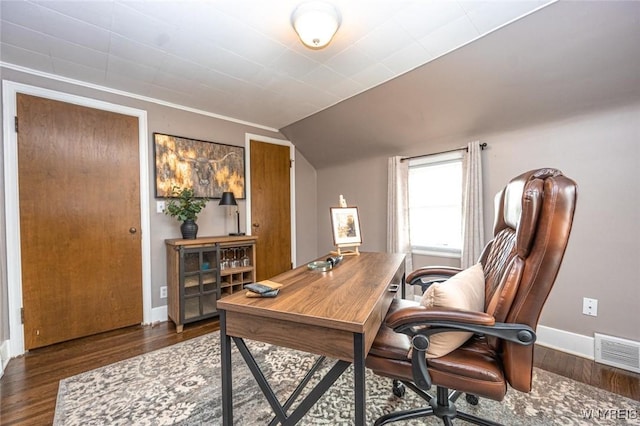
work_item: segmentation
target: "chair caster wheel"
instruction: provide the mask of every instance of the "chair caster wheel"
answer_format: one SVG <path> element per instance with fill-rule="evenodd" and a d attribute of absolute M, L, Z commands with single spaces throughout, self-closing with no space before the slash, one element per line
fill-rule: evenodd
<path fill-rule="evenodd" d="M 472 394 L 468 394 L 468 392 L 465 396 L 466 401 L 471 405 L 475 406 L 478 405 L 479 401 L 479 400 L 478 396 Z"/>
<path fill-rule="evenodd" d="M 398 380 L 393 380 L 393 386 L 392 391 L 395 396 L 400 398 L 404 397 L 405 393 L 406 393 L 406 389 L 403 383 L 402 383 Z"/>

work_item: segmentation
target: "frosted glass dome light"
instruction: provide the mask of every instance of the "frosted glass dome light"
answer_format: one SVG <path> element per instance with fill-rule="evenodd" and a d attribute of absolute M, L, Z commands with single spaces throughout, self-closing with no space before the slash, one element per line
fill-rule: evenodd
<path fill-rule="evenodd" d="M 340 15 L 337 9 L 331 4 L 321 1 L 311 1 L 300 4 L 294 11 L 291 17 L 291 23 L 303 44 L 313 49 L 320 49 L 328 45 L 339 28 L 341 21 Z"/>

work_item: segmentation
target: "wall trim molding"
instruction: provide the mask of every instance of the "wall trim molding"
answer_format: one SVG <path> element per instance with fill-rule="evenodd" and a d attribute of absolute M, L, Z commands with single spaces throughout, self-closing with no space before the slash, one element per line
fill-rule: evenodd
<path fill-rule="evenodd" d="M 161 306 L 153 308 L 151 314 L 151 318 L 149 323 L 146 323 L 152 325 L 156 323 L 168 321 L 170 321 L 168 317 L 168 305 L 163 305 L 165 306 Z"/>
<path fill-rule="evenodd" d="M 563 330 L 557 329 L 542 325 L 538 325 L 536 332 L 537 337 L 536 344 L 570 354 L 591 360 L 595 360 L 595 338 Z M 420 302 L 422 295 L 413 295 L 413 301 Z"/>
<path fill-rule="evenodd" d="M 9 355 L 9 341 L 7 340 L 3 341 L 0 345 L 0 377 L 2 377 L 4 373 L 4 369 L 5 369 L 8 363 L 10 358 Z"/>
<path fill-rule="evenodd" d="M 536 344 L 567 353 L 592 360 L 595 360 L 594 337 L 591 337 L 563 330 L 553 328 L 541 325 L 537 326 L 537 339 Z"/>
<path fill-rule="evenodd" d="M 594 338 L 541 325 L 537 328 L 538 339 L 536 343 L 540 345 L 592 360 L 594 360 Z M 158 323 L 168 321 L 168 310 L 166 305 L 152 309 L 150 321 L 145 323 L 151 325 Z M 0 346 L 0 377 L 2 377 L 4 370 L 10 359 L 8 351 L 9 341 L 4 341 Z"/>
<path fill-rule="evenodd" d="M 83 87 L 147 102 L 156 104 L 218 119 L 265 130 L 272 132 L 279 133 L 279 130 L 268 126 L 250 122 L 186 106 L 154 98 L 128 92 L 78 80 L 49 73 L 1 61 L 0 62 L 0 67 L 10 69 L 32 75 Z"/>

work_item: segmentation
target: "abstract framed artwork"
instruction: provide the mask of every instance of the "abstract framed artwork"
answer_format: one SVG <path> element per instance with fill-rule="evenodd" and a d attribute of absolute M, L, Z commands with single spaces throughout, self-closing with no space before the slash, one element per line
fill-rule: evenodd
<path fill-rule="evenodd" d="M 173 187 L 192 188 L 197 198 L 221 198 L 223 192 L 228 191 L 233 192 L 237 199 L 245 199 L 245 168 L 244 147 L 223 144 L 158 133 L 154 133 L 155 187 L 155 198 L 171 198 Z"/>
<path fill-rule="evenodd" d="M 357 207 L 330 207 L 334 245 L 338 246 L 343 245 L 358 245 L 362 243 L 361 233 Z"/>

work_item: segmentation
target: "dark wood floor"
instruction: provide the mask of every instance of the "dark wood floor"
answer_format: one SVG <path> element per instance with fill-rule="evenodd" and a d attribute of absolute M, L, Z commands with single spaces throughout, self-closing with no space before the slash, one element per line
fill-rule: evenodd
<path fill-rule="evenodd" d="M 540 368 L 574 380 L 630 398 L 640 402 L 640 374 L 635 373 L 597 363 L 591 360 L 569 354 L 555 350 L 536 345 L 535 352 L 534 365 Z"/>
<path fill-rule="evenodd" d="M 0 425 L 47 425 L 53 422 L 59 380 L 74 375 L 158 349 L 220 329 L 217 321 L 203 321 L 184 327 L 183 333 L 176 333 L 173 323 L 165 322 L 152 326 L 134 326 L 34 350 L 21 357 L 15 358 L 10 361 L 0 381 Z"/>
<path fill-rule="evenodd" d="M 166 322 L 153 326 L 136 326 L 97 335 L 31 351 L 26 355 L 11 360 L 0 382 L 0 425 L 42 425 L 51 424 L 53 420 L 59 381 L 64 378 L 177 343 L 195 337 L 218 330 L 219 326 L 217 321 L 208 321 L 185 326 L 183 333 L 177 334 L 172 323 Z M 601 365 L 585 359 L 542 347 L 536 346 L 535 365 L 541 368 L 640 401 L 640 375 Z"/>

